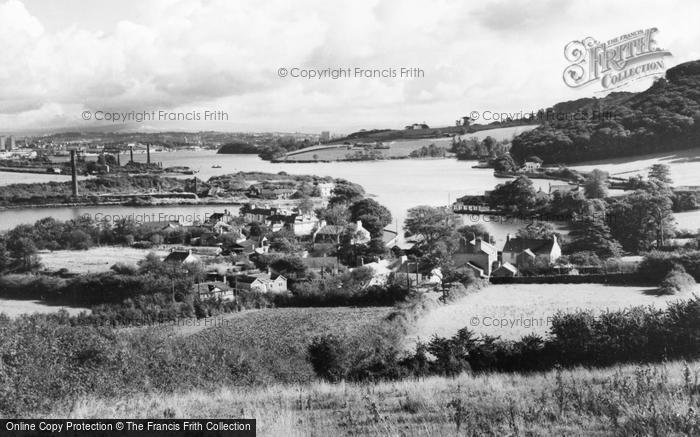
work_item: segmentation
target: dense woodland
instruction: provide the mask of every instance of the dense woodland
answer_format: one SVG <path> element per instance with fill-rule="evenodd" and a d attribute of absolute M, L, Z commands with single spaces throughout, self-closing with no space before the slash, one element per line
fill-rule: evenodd
<path fill-rule="evenodd" d="M 613 93 L 601 99 L 587 98 L 558 104 L 548 110 L 546 121 L 542 126 L 519 135 L 513 140 L 511 152 L 516 159 L 521 161 L 530 156 L 538 156 L 546 163 L 566 163 L 686 149 L 700 146 L 700 60 L 679 65 L 668 70 L 665 78 L 658 79 L 648 90 L 640 93 Z M 580 121 L 566 114 L 584 115 Z"/>

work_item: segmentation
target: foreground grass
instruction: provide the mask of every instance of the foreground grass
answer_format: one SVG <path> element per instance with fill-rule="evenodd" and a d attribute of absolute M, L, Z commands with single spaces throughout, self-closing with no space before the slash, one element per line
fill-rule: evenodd
<path fill-rule="evenodd" d="M 118 399 L 80 398 L 68 409 L 53 412 L 55 417 L 94 418 L 158 418 L 162 417 L 227 418 L 257 418 L 259 435 L 470 435 L 700 435 L 700 421 L 697 412 L 700 407 L 700 362 L 684 363 L 674 362 L 650 366 L 628 366 L 606 369 L 577 369 L 529 375 L 507 374 L 464 375 L 454 378 L 435 377 L 374 384 L 330 384 L 319 382 L 303 385 L 271 385 L 255 389 L 248 388 L 224 387 L 214 391 L 191 391 L 172 394 L 148 393 Z"/>

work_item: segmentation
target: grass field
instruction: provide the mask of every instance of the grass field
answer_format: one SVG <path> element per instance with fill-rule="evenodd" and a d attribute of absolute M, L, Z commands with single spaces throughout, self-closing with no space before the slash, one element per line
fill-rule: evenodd
<path fill-rule="evenodd" d="M 214 344 L 242 352 L 247 359 L 257 364 L 256 371 L 262 376 L 263 382 L 287 381 L 292 382 L 309 382 L 315 377 L 312 369 L 306 358 L 306 347 L 314 336 L 331 333 L 344 337 L 354 337 L 363 336 L 369 340 L 382 320 L 392 311 L 393 307 L 370 307 L 366 308 L 335 307 L 331 308 L 286 308 L 255 310 L 232 313 L 206 319 L 181 321 L 176 325 L 167 325 L 159 329 L 164 336 L 187 336 L 188 340 L 206 344 Z"/>
<path fill-rule="evenodd" d="M 384 146 L 389 146 L 389 149 L 378 149 L 385 158 L 403 158 L 408 157 L 411 152 L 431 144 L 450 149 L 453 137 L 439 137 L 437 138 L 430 138 L 410 140 L 390 141 L 384 142 Z M 339 145 L 336 147 L 331 148 L 327 146 L 314 146 L 287 154 L 286 160 L 291 162 L 298 161 L 329 161 L 344 160 L 348 154 L 353 154 L 356 149 L 348 149 L 348 145 Z M 505 128 L 486 130 L 462 135 L 463 139 L 476 138 L 482 141 L 486 136 L 491 136 L 498 140 L 510 139 L 515 135 L 534 128 L 534 126 L 518 126 Z"/>
<path fill-rule="evenodd" d="M 155 251 L 161 257 L 167 256 L 167 252 L 162 250 L 140 249 L 124 247 L 96 247 L 90 249 L 81 251 L 75 250 L 61 250 L 50 252 L 46 251 L 39 254 L 40 260 L 46 270 L 53 271 L 57 271 L 64 268 L 73 273 L 92 273 L 108 271 L 112 265 L 118 262 L 134 265 L 139 261 L 145 258 L 149 252 Z"/>
<path fill-rule="evenodd" d="M 84 398 L 77 400 L 69 410 L 54 412 L 53 417 L 92 418 L 160 418 L 168 416 L 194 418 L 257 418 L 258 435 L 273 436 L 331 435 L 442 436 L 526 435 L 530 436 L 573 435 L 597 436 L 620 435 L 699 435 L 700 425 L 696 413 L 699 405 L 700 389 L 698 378 L 700 362 L 692 362 L 687 368 L 683 362 L 649 366 L 627 366 L 605 369 L 576 369 L 527 375 L 505 374 L 462 375 L 455 378 L 432 377 L 423 379 L 373 384 L 329 384 L 318 382 L 306 385 L 272 385 L 255 389 L 224 387 L 214 391 L 193 391 L 178 393 L 149 393 L 114 399 Z"/>
<path fill-rule="evenodd" d="M 70 315 L 76 315 L 81 312 L 90 310 L 86 308 L 71 307 L 54 305 L 50 305 L 40 301 L 32 300 L 26 300 L 4 299 L 0 298 L 0 313 L 3 313 L 11 317 L 15 317 L 21 314 L 46 313 L 51 313 L 56 312 L 62 309 L 66 310 Z"/>
<path fill-rule="evenodd" d="M 463 327 L 467 327 L 477 333 L 498 336 L 507 339 L 518 339 L 527 334 L 534 333 L 543 336 L 548 332 L 550 325 L 548 318 L 560 310 L 566 312 L 574 312 L 578 310 L 592 310 L 597 313 L 607 310 L 615 310 L 637 305 L 653 305 L 659 307 L 665 306 L 667 302 L 680 299 L 690 295 L 658 296 L 649 293 L 653 291 L 642 287 L 624 286 L 610 286 L 599 284 L 505 284 L 490 286 L 467 296 L 449 305 L 441 306 L 427 314 L 418 321 L 415 332 L 406 342 L 410 347 L 416 340 L 427 341 L 434 335 L 450 337 Z"/>

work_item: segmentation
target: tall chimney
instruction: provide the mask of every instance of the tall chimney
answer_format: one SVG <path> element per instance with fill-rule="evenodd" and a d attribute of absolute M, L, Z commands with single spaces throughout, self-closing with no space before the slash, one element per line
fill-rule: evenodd
<path fill-rule="evenodd" d="M 71 150 L 71 158 L 72 180 L 72 193 L 74 197 L 78 197 L 78 184 L 77 179 L 76 156 L 76 150 Z"/>
<path fill-rule="evenodd" d="M 133 152 L 133 146 L 130 146 L 130 161 L 132 162 L 134 161 Z"/>
<path fill-rule="evenodd" d="M 150 152 L 150 143 L 147 143 L 146 148 L 147 146 L 147 164 L 149 164 L 151 163 Z"/>
<path fill-rule="evenodd" d="M 117 166 L 121 167 L 120 158 L 120 153 L 118 150 L 116 154 L 117 162 Z"/>

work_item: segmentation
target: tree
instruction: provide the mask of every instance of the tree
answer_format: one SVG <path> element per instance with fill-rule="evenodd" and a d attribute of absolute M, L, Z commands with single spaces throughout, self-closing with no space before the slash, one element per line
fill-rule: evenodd
<path fill-rule="evenodd" d="M 70 248 L 80 250 L 86 250 L 92 246 L 92 240 L 90 236 L 85 232 L 79 229 L 71 231 L 66 238 L 68 244 Z"/>
<path fill-rule="evenodd" d="M 584 183 L 584 192 L 586 197 L 590 199 L 604 199 L 607 195 L 607 187 L 608 173 L 602 171 L 595 168 L 591 173 L 588 174 Z"/>
<path fill-rule="evenodd" d="M 530 239 L 550 239 L 554 236 L 561 237 L 555 230 L 554 226 L 548 222 L 536 221 L 531 223 L 530 223 L 523 228 L 520 228 L 517 232 L 517 236 L 521 238 Z"/>
<path fill-rule="evenodd" d="M 10 266 L 10 256 L 5 243 L 4 241 L 0 241 L 0 274 Z"/>
<path fill-rule="evenodd" d="M 420 243 L 430 249 L 434 248 L 437 242 L 443 239 L 451 236 L 454 231 L 457 220 L 456 216 L 449 208 L 445 207 L 418 206 L 409 209 L 405 221 L 404 227 L 406 231 L 405 237 L 420 237 L 424 240 Z"/>
<path fill-rule="evenodd" d="M 479 237 L 483 239 L 492 244 L 495 242 L 494 237 L 490 235 L 487 229 L 483 224 L 477 223 L 478 224 L 466 225 L 461 227 L 457 229 L 458 235 L 470 241 L 476 237 Z"/>
<path fill-rule="evenodd" d="M 280 257 L 270 263 L 270 267 L 280 274 L 288 278 L 302 278 L 306 277 L 308 268 L 301 258 L 289 255 L 289 256 Z"/>
<path fill-rule="evenodd" d="M 333 206 L 339 204 L 349 204 L 364 197 L 364 190 L 360 185 L 344 180 L 338 180 L 335 185 L 332 191 L 332 195 L 329 201 L 329 206 Z"/>
<path fill-rule="evenodd" d="M 518 171 L 518 166 L 510 154 L 504 154 L 494 160 L 494 168 L 496 171 L 503 172 L 512 173 Z"/>
<path fill-rule="evenodd" d="M 655 164 L 650 167 L 648 177 L 650 180 L 653 179 L 662 182 L 666 184 L 672 184 L 672 180 L 670 177 L 670 166 L 663 164 Z"/>
<path fill-rule="evenodd" d="M 349 207 L 351 222 L 362 221 L 363 227 L 369 231 L 373 237 L 381 236 L 384 228 L 392 221 L 392 217 L 390 211 L 385 207 L 373 199 L 366 198 L 355 202 Z"/>
<path fill-rule="evenodd" d="M 493 208 L 502 208 L 509 212 L 514 213 L 526 214 L 532 211 L 537 204 L 537 194 L 531 180 L 525 176 L 520 176 L 512 181 L 497 185 L 489 197 L 489 202 Z"/>
<path fill-rule="evenodd" d="M 662 182 L 652 181 L 646 189 L 640 189 L 629 195 L 613 200 L 610 211 L 611 215 L 610 226 L 612 236 L 620 242 L 623 248 L 634 253 L 650 249 L 655 241 L 657 249 L 662 246 L 666 237 L 674 232 L 674 220 L 672 210 L 672 202 L 669 197 L 670 190 Z"/>
<path fill-rule="evenodd" d="M 12 257 L 22 262 L 25 268 L 31 268 L 34 264 L 37 251 L 36 245 L 34 243 L 31 239 L 25 237 L 21 237 L 10 241 L 9 240 L 8 248 L 10 251 Z"/>
<path fill-rule="evenodd" d="M 608 206 L 606 202 L 600 199 L 588 199 L 583 201 L 580 209 L 572 216 L 572 229 L 569 235 L 570 241 L 565 248 L 567 252 L 592 252 L 602 259 L 620 256 L 622 251 L 620 243 L 613 237 L 609 226 L 607 222 L 607 210 Z"/>

